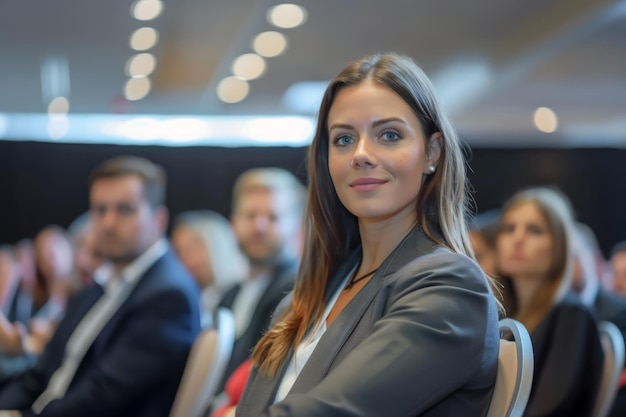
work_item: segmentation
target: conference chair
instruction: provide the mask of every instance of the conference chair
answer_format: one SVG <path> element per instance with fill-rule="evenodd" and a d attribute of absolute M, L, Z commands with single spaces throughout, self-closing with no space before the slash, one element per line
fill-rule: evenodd
<path fill-rule="evenodd" d="M 232 352 L 235 335 L 234 330 L 234 319 L 230 310 L 221 307 L 216 314 L 216 326 L 204 329 L 195 340 L 189 355 L 171 412 L 169 417 L 202 417 L 213 398 L 218 384 L 229 360 Z"/>
<path fill-rule="evenodd" d="M 501 339 L 498 359 L 496 384 L 487 417 L 521 417 L 527 405 L 533 381 L 534 365 L 533 347 L 527 330 L 520 322 L 506 317 L 499 322 L 501 337 L 506 334 L 512 335 L 513 341 Z"/>
<path fill-rule="evenodd" d="M 606 417 L 610 412 L 618 390 L 618 383 L 624 367 L 625 353 L 624 339 L 618 327 L 613 323 L 606 321 L 601 321 L 598 326 L 601 342 L 604 353 L 604 362 L 601 382 L 593 413 L 593 417 Z"/>

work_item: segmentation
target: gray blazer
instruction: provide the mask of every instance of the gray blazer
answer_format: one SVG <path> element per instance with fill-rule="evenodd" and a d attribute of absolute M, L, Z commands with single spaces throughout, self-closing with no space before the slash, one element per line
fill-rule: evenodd
<path fill-rule="evenodd" d="M 374 276 L 345 308 L 326 331 L 286 398 L 281 402 L 272 404 L 288 362 L 283 362 L 275 377 L 268 377 L 253 369 L 244 393 L 237 407 L 237 417 L 278 416 L 375 416 L 482 417 L 486 415 L 495 381 L 499 339 L 497 307 L 488 284 L 478 266 L 466 256 L 453 253 L 430 240 L 419 228 L 415 228 L 391 253 Z M 360 258 L 360 253 L 354 253 L 337 271 L 331 279 L 328 294 L 332 294 L 342 280 Z"/>

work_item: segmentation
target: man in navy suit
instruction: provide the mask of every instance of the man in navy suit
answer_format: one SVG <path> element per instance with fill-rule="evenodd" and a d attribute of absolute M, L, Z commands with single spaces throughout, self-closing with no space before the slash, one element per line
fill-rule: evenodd
<path fill-rule="evenodd" d="M 168 214 L 164 206 L 165 174 L 160 167 L 144 159 L 133 157 L 120 157 L 105 162 L 92 173 L 90 185 L 90 208 L 98 253 L 107 261 L 96 273 L 96 284 L 79 293 L 68 305 L 65 316 L 38 362 L 33 368 L 5 387 L 0 393 L 0 411 L 0 416 L 127 417 L 167 417 L 175 396 L 190 348 L 200 330 L 198 290 L 193 280 L 172 253 L 164 238 Z"/>

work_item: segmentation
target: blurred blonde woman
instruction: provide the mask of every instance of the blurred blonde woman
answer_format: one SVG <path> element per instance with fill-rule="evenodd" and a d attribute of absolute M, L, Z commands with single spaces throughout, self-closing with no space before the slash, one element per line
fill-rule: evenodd
<path fill-rule="evenodd" d="M 247 276 L 249 267 L 248 262 L 239 249 L 235 236 L 228 220 L 217 212 L 207 210 L 205 211 L 191 211 L 180 214 L 175 220 L 172 235 L 172 244 L 179 257 L 202 289 L 202 323 L 203 327 L 211 324 L 213 314 L 224 293 L 237 283 Z"/>
<path fill-rule="evenodd" d="M 535 370 L 533 387 L 524 417 L 591 416 L 602 367 L 603 356 L 595 321 L 591 313 L 570 290 L 573 261 L 572 246 L 574 227 L 571 210 L 567 198 L 557 191 L 549 188 L 532 188 L 516 194 L 504 205 L 496 242 L 498 271 L 505 286 L 505 305 L 508 315 L 522 322 L 530 332 L 535 354 Z"/>

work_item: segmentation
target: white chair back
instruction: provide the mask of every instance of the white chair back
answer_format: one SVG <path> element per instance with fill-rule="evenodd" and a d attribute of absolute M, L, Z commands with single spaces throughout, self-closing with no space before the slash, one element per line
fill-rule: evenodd
<path fill-rule="evenodd" d="M 487 417 L 521 417 L 527 405 L 533 381 L 534 367 L 534 357 L 532 344 L 527 329 L 519 322 L 509 318 L 501 320 L 499 324 L 501 334 L 508 331 L 513 335 L 514 341 L 501 340 L 498 361 L 496 384 Z"/>
<path fill-rule="evenodd" d="M 601 321 L 598 326 L 600 338 L 604 353 L 604 362 L 601 383 L 593 413 L 593 417 L 606 417 L 609 413 L 611 409 L 617 393 L 619 380 L 624 367 L 625 355 L 625 348 L 624 339 L 619 329 L 615 324 L 605 321 Z"/>
<path fill-rule="evenodd" d="M 234 341 L 234 319 L 231 312 L 224 308 L 219 308 L 216 314 L 216 328 L 206 328 L 201 332 L 192 346 L 172 409 L 169 417 L 202 417 L 213 398 L 218 384 L 229 360 L 232 352 Z"/>

